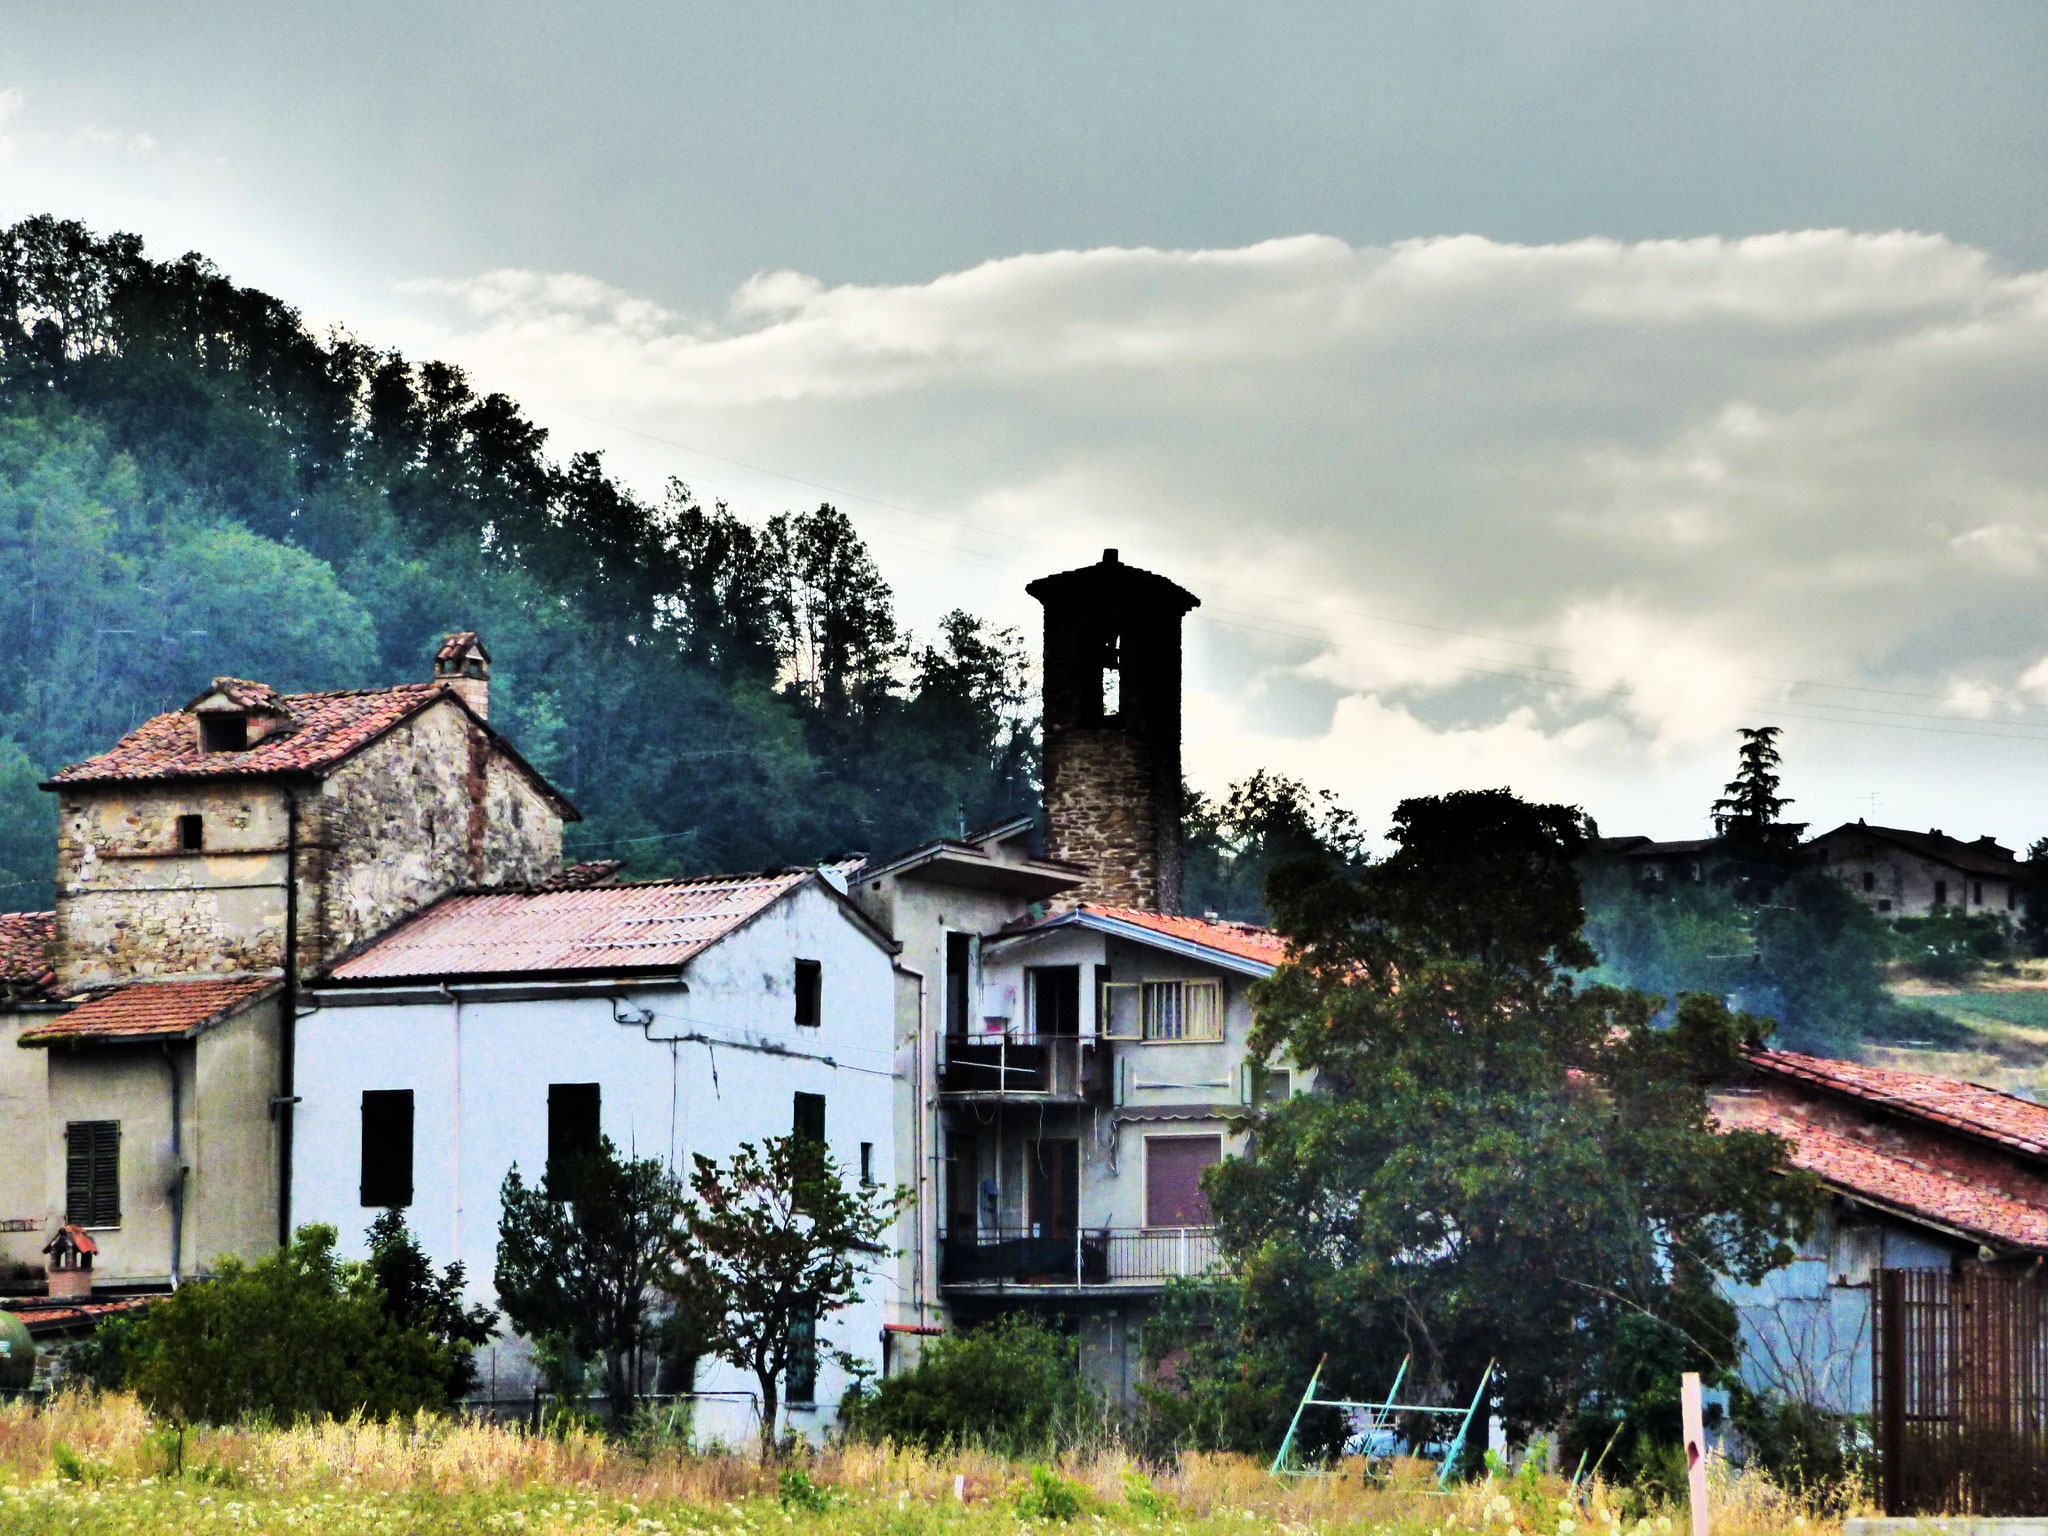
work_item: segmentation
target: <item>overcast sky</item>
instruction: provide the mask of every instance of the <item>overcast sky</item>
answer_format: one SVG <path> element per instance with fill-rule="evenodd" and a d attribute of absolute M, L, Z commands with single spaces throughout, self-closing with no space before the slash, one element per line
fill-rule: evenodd
<path fill-rule="evenodd" d="M 1207 789 L 1264 764 L 1336 789 L 1375 827 L 1401 795 L 1492 783 L 1585 805 L 1607 830 L 1697 836 L 1743 723 L 1780 722 L 1797 814 L 2034 839 L 2048 821 L 2048 9 L 2035 4 L 1050 5 L 260 6 L 7 6 L 0 62 L 0 219 L 44 210 L 142 234 L 159 256 L 201 248 L 233 275 L 368 337 L 459 362 L 645 488 L 673 474 L 751 514 L 831 498 L 856 516 L 916 625 L 957 604 L 1032 627 L 1023 580 L 1117 547 L 1204 598 L 1190 625 L 1189 773 Z"/>

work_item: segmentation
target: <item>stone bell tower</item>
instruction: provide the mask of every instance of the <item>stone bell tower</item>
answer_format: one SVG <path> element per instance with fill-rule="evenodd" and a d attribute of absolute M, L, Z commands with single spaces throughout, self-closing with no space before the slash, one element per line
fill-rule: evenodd
<path fill-rule="evenodd" d="M 1086 867 L 1090 876 L 1068 899 L 1178 913 L 1182 886 L 1181 805 L 1181 621 L 1200 600 L 1165 577 L 1122 564 L 1113 548 L 1095 565 L 1039 578 L 1025 589 L 1043 605 L 1044 813 L 1046 855 Z"/>

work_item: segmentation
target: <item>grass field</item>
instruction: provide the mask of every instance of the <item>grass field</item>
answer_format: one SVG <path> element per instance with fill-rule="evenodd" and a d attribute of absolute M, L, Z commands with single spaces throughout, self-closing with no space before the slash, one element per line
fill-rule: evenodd
<path fill-rule="evenodd" d="M 1196 1454 L 1166 1468 L 1146 1468 L 1113 1451 L 1038 1469 L 973 1452 L 936 1458 L 884 1448 L 831 1449 L 778 1472 L 739 1456 L 632 1450 L 580 1432 L 557 1439 L 446 1419 L 394 1425 L 332 1423 L 289 1430 L 236 1429 L 188 1432 L 176 1472 L 177 1439 L 152 1425 L 132 1399 L 71 1397 L 37 1410 L 20 1404 L 0 1408 L 0 1531 L 9 1536 L 221 1536 L 225 1533 L 290 1532 L 305 1536 L 440 1536 L 477 1532 L 527 1536 L 824 1536 L 1016 1536 L 1064 1530 L 1211 1536 L 1306 1536 L 1335 1530 L 1382 1536 L 1679 1536 L 1688 1529 L 1685 1511 L 1596 1483 L 1573 1495 L 1562 1478 L 1522 1476 L 1472 1484 L 1438 1498 L 1428 1469 L 1418 1465 L 1372 1487 L 1356 1474 L 1278 1482 L 1249 1458 Z M 1715 1536 L 1829 1536 L 1840 1528 L 1763 1481 L 1715 1467 Z"/>

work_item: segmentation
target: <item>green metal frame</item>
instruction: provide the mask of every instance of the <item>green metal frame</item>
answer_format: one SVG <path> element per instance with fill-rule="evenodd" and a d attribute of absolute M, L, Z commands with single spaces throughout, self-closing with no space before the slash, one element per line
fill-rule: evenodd
<path fill-rule="evenodd" d="M 1302 1415 L 1308 1406 L 1325 1406 L 1367 1413 L 1368 1417 L 1361 1433 L 1372 1435 L 1382 1428 L 1395 1412 L 1447 1416 L 1461 1413 L 1455 1406 L 1404 1404 L 1395 1400 L 1413 1357 L 1405 1357 L 1385 1400 L 1378 1402 L 1316 1398 L 1315 1393 L 1327 1356 L 1320 1360 L 1296 1409 L 1270 1470 L 1271 1475 L 1318 1475 L 1310 1470 L 1287 1466 Z M 1490 1360 L 1470 1403 L 1465 1410 L 1439 1469 L 1438 1490 L 1447 1489 L 1497 1362 Z"/>

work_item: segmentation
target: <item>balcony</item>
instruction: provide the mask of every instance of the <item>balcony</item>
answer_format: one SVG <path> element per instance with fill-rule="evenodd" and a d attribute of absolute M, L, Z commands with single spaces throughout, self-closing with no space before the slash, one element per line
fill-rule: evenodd
<path fill-rule="evenodd" d="M 1046 1235 L 1034 1228 L 986 1229 L 974 1234 L 949 1235 L 942 1242 L 940 1281 L 946 1287 L 980 1290 L 1031 1287 L 1090 1289 L 1152 1289 L 1176 1279 L 1213 1273 L 1220 1268 L 1220 1252 L 1213 1227 L 1165 1229 L 1103 1229 Z"/>
<path fill-rule="evenodd" d="M 1105 1042 L 1072 1036 L 1003 1035 L 949 1037 L 939 1081 L 940 1093 L 953 1097 L 1083 1102 L 1108 1096 L 1110 1050 Z"/>

